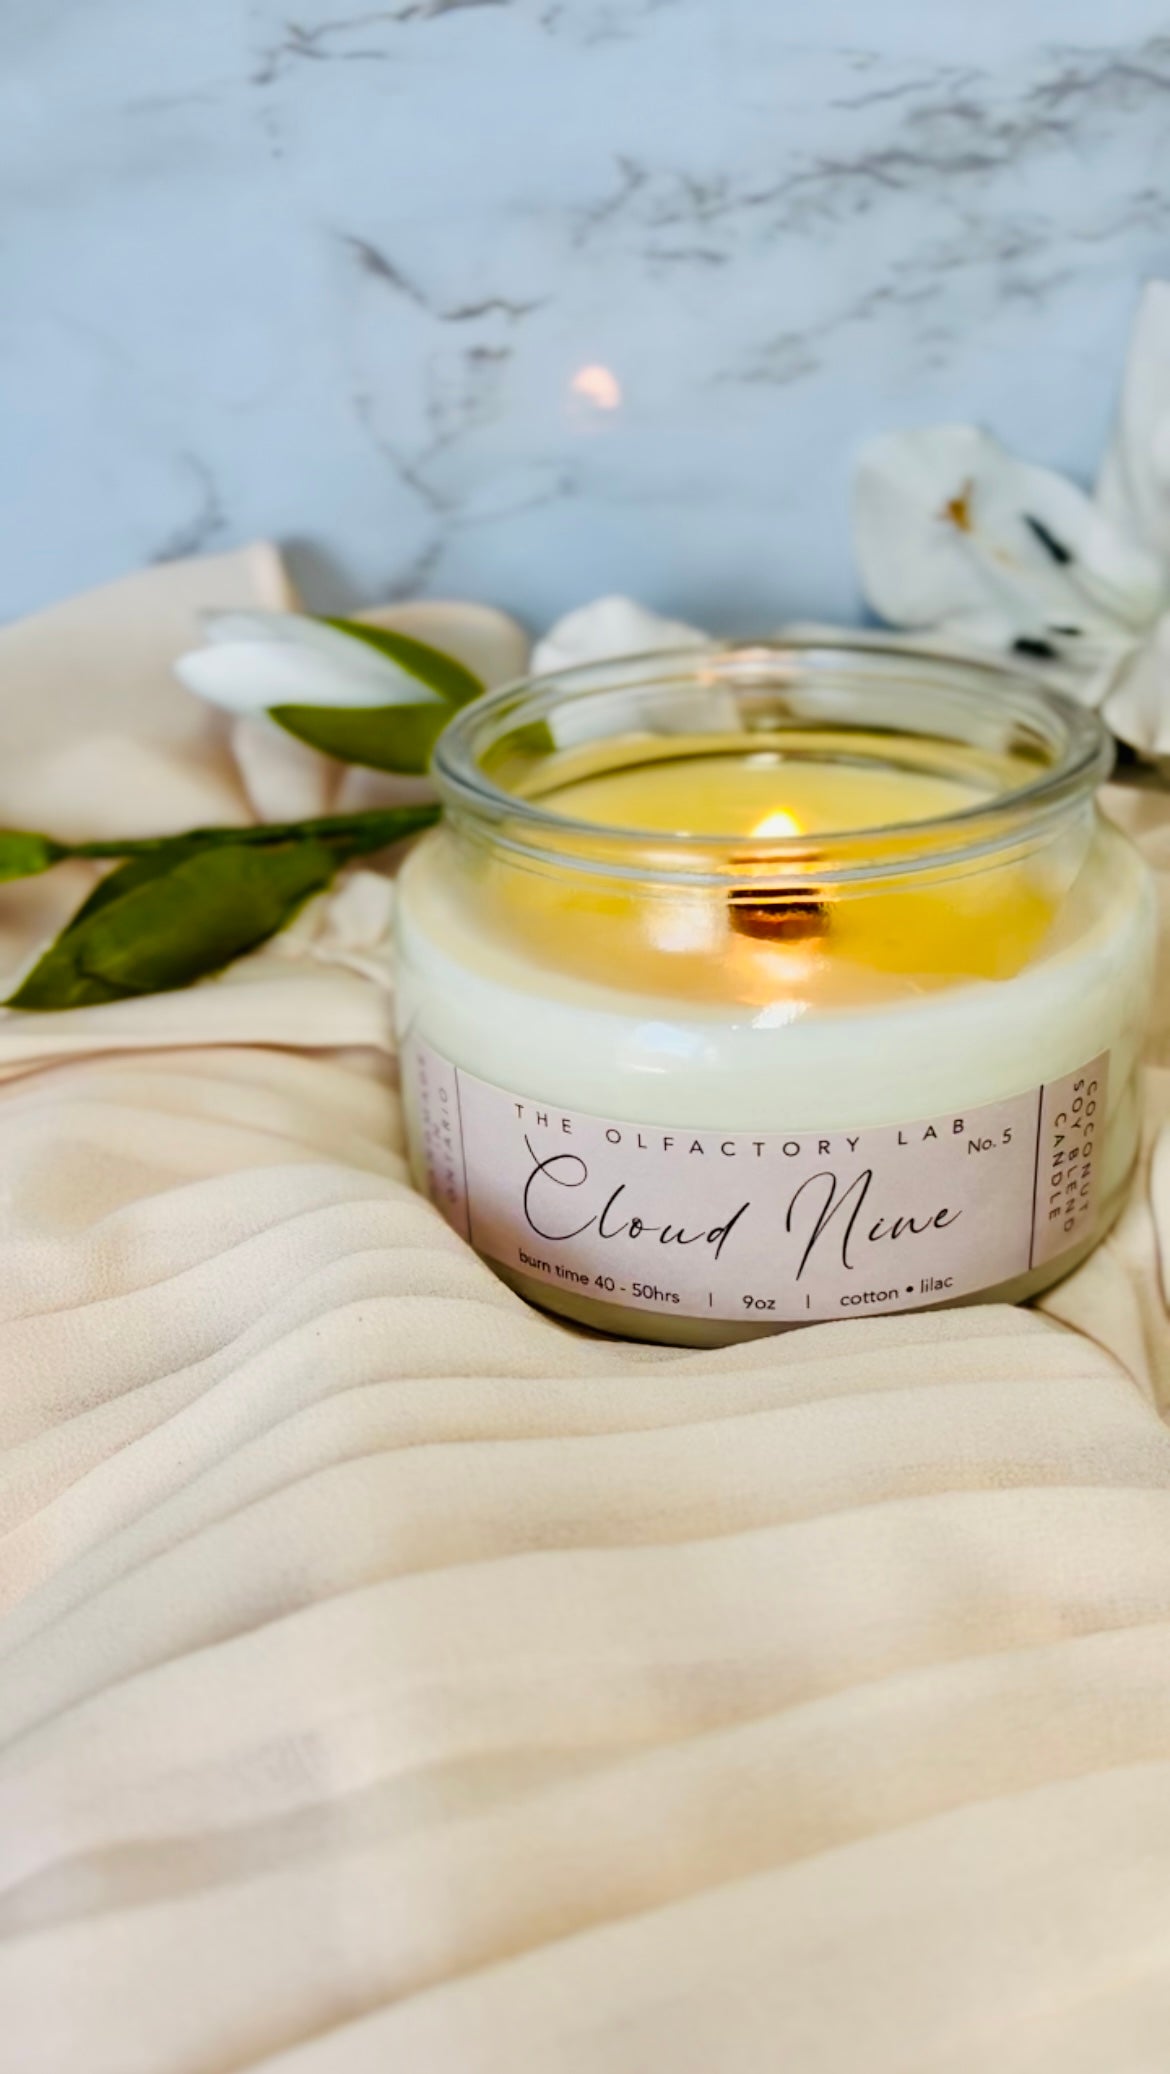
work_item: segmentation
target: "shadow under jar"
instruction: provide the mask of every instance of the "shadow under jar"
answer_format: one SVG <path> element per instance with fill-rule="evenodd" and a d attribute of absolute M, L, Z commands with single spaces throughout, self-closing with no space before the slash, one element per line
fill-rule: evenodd
<path fill-rule="evenodd" d="M 446 818 L 414 851 L 401 877 L 399 1005 L 408 1142 L 417 1182 L 498 1274 L 531 1301 L 599 1331 L 706 1347 L 807 1322 L 973 1301 L 1028 1299 L 1070 1271 L 1099 1240 L 1120 1207 L 1139 1139 L 1136 1071 L 1152 962 L 1152 895 L 1142 860 L 1094 803 L 1111 751 L 1099 719 L 1022 672 L 878 646 L 794 642 L 648 655 L 564 672 L 489 695 L 463 711 L 439 742 L 434 765 Z"/>

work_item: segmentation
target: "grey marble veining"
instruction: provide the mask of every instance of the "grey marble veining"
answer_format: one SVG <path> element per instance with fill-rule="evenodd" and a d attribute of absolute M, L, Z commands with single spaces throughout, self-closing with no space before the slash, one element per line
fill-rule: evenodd
<path fill-rule="evenodd" d="M 763 627 L 785 613 L 856 614 L 847 506 L 851 454 L 864 435 L 892 424 L 969 415 L 1033 457 L 1090 476 L 1104 438 L 1139 282 L 1170 267 L 1170 21 L 1155 0 L 943 8 L 931 0 L 411 0 L 379 9 L 309 0 L 294 21 L 279 1 L 10 0 L 0 24 L 0 614 L 7 616 L 144 562 L 268 534 L 290 542 L 313 603 L 426 591 L 493 599 L 535 623 L 606 588 L 721 627 Z"/>

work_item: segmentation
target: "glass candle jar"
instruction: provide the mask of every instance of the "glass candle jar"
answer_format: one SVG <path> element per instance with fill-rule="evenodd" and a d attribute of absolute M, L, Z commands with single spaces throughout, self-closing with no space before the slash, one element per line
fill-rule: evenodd
<path fill-rule="evenodd" d="M 418 1183 L 506 1281 L 535 1303 L 605 1332 L 705 1347 L 805 1322 L 976 1300 L 1026 1300 L 1069 1271 L 1099 1239 L 1119 1209 L 1138 1145 L 1137 1064 L 1152 958 L 1152 897 L 1142 860 L 1094 803 L 1111 751 L 1099 719 L 1022 672 L 858 643 L 798 642 L 657 654 L 576 669 L 489 695 L 465 709 L 439 741 L 434 767 L 446 817 L 412 854 L 399 882 L 400 1028 L 408 1141 Z"/>

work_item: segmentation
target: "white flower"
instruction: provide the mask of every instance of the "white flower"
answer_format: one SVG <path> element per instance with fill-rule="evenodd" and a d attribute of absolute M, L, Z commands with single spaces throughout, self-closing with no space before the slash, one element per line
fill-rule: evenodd
<path fill-rule="evenodd" d="M 1146 754 L 1170 755 L 1170 282 L 1147 286 L 1133 334 L 1116 431 L 1093 497 L 1057 473 L 1016 460 L 987 435 L 965 424 L 923 428 L 879 438 L 862 451 L 855 488 L 855 535 L 863 585 L 870 602 L 886 620 L 960 649 L 992 651 L 1035 664 L 1084 701 L 1100 708 L 1120 739 Z"/>
<path fill-rule="evenodd" d="M 228 611 L 207 614 L 202 622 L 207 644 L 180 657 L 173 667 L 185 686 L 208 701 L 236 714 L 255 714 L 283 704 L 359 708 L 442 702 L 437 692 L 368 643 L 314 618 L 293 613 Z"/>
<path fill-rule="evenodd" d="M 606 596 L 563 616 L 536 645 L 532 659 L 532 673 L 540 675 L 604 659 L 634 655 L 655 650 L 707 645 L 708 636 L 689 624 L 667 619 L 622 596 Z"/>
<path fill-rule="evenodd" d="M 646 655 L 660 650 L 703 649 L 710 644 L 710 636 L 688 623 L 667 619 L 620 595 L 604 597 L 563 616 L 533 650 L 532 669 L 538 675 L 575 666 Z M 573 747 L 598 735 L 652 723 L 661 734 L 736 731 L 740 722 L 733 693 L 718 685 L 703 685 L 688 692 L 676 690 L 656 699 L 651 692 L 631 693 L 623 671 L 618 673 L 607 701 L 594 696 L 582 707 L 568 700 L 551 715 L 549 723 L 558 748 Z M 597 673 L 597 691 L 605 685 L 604 674 Z"/>

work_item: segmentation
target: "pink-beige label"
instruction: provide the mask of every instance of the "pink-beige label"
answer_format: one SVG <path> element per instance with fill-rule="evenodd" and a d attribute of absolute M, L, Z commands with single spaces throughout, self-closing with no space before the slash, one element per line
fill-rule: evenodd
<path fill-rule="evenodd" d="M 642 1124 L 580 1112 L 502 1088 L 469 1074 L 414 1037 L 403 1050 L 404 1089 L 428 1193 L 452 1225 L 487 1259 L 532 1281 L 605 1304 L 676 1317 L 795 1323 L 934 1305 L 998 1287 L 1070 1250 L 1090 1235 L 1096 1211 L 1108 1061 L 1106 1053 L 1070 1075 L 996 1103 L 878 1128 L 753 1132 Z"/>

